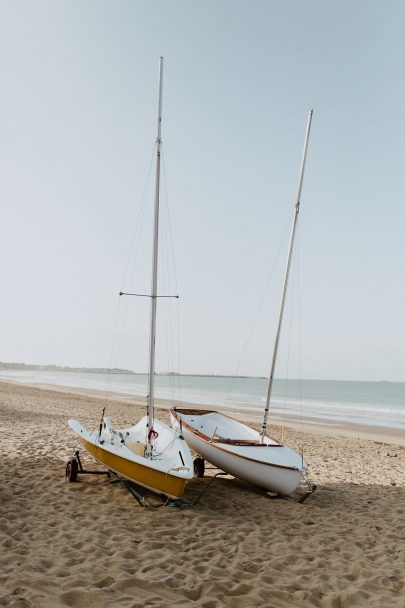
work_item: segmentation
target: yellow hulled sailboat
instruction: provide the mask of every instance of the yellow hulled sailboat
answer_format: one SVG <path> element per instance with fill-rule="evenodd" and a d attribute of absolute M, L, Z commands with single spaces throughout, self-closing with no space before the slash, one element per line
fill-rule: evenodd
<path fill-rule="evenodd" d="M 69 426 L 80 438 L 83 445 L 92 456 L 110 470 L 122 477 L 155 492 L 174 498 L 181 497 L 187 483 L 193 476 L 193 462 L 189 448 L 179 431 L 168 426 L 154 417 L 155 383 L 155 345 L 156 325 L 158 273 L 160 182 L 162 95 L 163 73 L 163 60 L 161 56 L 159 76 L 158 129 L 156 144 L 156 173 L 153 242 L 151 304 L 150 352 L 149 365 L 149 394 L 147 400 L 147 414 L 138 422 L 129 428 L 115 429 L 110 418 L 103 415 L 99 428 L 95 431 L 88 431 L 77 420 L 69 419 Z M 72 460 L 67 464 L 67 477 L 72 480 L 76 476 L 68 467 L 76 466 Z M 132 295 L 121 292 L 120 295 Z"/>

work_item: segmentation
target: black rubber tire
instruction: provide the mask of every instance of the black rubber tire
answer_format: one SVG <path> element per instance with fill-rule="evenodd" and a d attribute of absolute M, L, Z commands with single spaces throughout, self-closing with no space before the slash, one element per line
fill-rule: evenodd
<path fill-rule="evenodd" d="M 66 469 L 65 473 L 66 479 L 70 482 L 74 482 L 77 480 L 78 470 L 78 463 L 76 459 L 72 458 L 66 465 Z"/>
<path fill-rule="evenodd" d="M 201 478 L 204 477 L 205 471 L 205 462 L 203 458 L 199 457 L 198 457 L 193 460 L 194 469 L 194 475 Z"/>

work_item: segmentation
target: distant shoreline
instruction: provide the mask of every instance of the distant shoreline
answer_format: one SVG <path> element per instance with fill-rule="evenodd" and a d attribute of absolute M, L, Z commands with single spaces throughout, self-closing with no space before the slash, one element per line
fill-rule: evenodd
<path fill-rule="evenodd" d="M 103 368 L 75 367 L 52 365 L 48 364 L 44 365 L 19 363 L 0 362 L 0 371 L 5 370 L 26 371 L 44 371 L 67 372 L 92 373 L 109 373 L 120 374 L 143 375 L 147 375 L 148 372 L 136 372 L 132 370 L 120 368 Z M 172 376 L 218 378 L 234 378 L 232 377 L 247 379 L 261 379 L 266 380 L 266 377 L 260 376 L 253 376 L 241 375 L 236 376 L 224 374 L 179 373 L 175 372 L 158 372 L 154 375 L 161 376 Z"/>
<path fill-rule="evenodd" d="M 75 367 L 46 364 L 45 365 L 7 362 L 0 362 L 0 371 L 38 371 L 61 372 L 86 373 L 115 374 L 128 374 L 136 376 L 143 376 L 148 374 L 148 371 L 137 372 L 128 369 L 122 368 Z M 220 374 L 192 373 L 164 372 L 156 372 L 155 376 L 164 376 L 214 378 L 268 380 L 267 376 Z M 318 382 L 341 382 L 391 384 L 404 384 L 405 380 L 354 380 L 332 379 L 306 378 L 288 378 L 289 381 Z M 286 380 L 281 377 L 277 380 Z"/>

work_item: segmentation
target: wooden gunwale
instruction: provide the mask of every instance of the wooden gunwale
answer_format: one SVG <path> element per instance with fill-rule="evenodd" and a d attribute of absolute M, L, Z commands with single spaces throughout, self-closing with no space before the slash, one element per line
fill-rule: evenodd
<path fill-rule="evenodd" d="M 241 454 L 230 451 L 218 445 L 213 445 L 214 441 L 209 437 L 203 433 L 195 429 L 183 420 L 181 420 L 177 417 L 176 412 L 182 413 L 199 412 L 196 410 L 178 409 L 180 410 L 170 409 L 169 412 L 173 414 L 178 422 L 189 431 L 203 441 L 226 454 L 230 455 L 266 466 L 280 468 L 295 471 L 300 471 L 301 469 L 297 467 L 278 464 L 276 463 L 269 463 Z M 283 444 L 278 443 L 276 444 L 262 444 L 266 447 L 284 447 Z M 204 410 L 204 413 L 218 413 L 214 411 L 208 412 Z M 225 417 L 230 418 L 225 415 Z"/>

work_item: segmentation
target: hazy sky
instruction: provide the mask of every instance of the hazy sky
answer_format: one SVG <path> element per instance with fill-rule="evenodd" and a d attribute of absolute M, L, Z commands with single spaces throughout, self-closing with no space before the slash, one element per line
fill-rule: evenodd
<path fill-rule="evenodd" d="M 163 142 L 167 188 L 163 198 L 160 291 L 173 293 L 174 285 L 163 282 L 170 246 L 164 246 L 168 199 L 179 295 L 180 363 L 182 372 L 268 374 L 286 251 L 286 237 L 292 216 L 308 110 L 315 108 L 300 218 L 299 269 L 292 279 L 277 375 L 311 378 L 405 381 L 404 187 L 405 125 L 404 35 L 405 7 L 403 1 L 291 1 L 180 0 L 148 1 L 0 0 L 0 257 L 0 361 L 91 366 L 117 365 L 143 372 L 147 367 L 149 300 L 134 298 L 119 302 L 119 289 L 149 290 L 153 172 L 140 239 L 134 239 L 139 251 L 131 280 L 123 281 L 132 236 L 147 183 L 156 133 L 158 57 L 164 55 Z M 171 327 L 177 337 L 176 301 L 159 300 L 158 370 L 178 368 L 177 341 L 172 361 L 167 355 L 168 310 L 172 308 Z M 242 353 L 279 250 L 278 263 L 238 369 Z M 112 341 L 115 322 L 118 329 L 112 360 Z"/>

